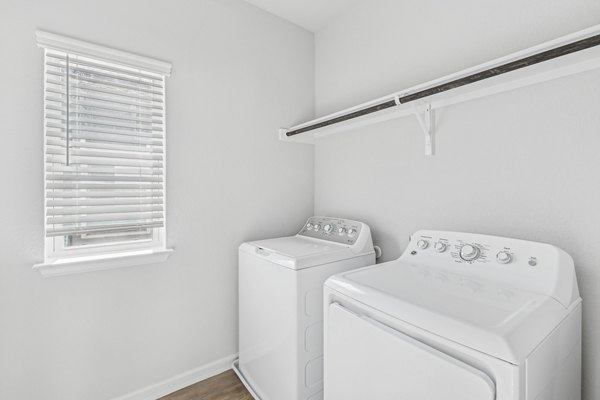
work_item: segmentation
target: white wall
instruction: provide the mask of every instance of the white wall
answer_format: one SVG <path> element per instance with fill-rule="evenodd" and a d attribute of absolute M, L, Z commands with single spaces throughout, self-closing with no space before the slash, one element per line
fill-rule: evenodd
<path fill-rule="evenodd" d="M 311 118 L 314 110 L 313 75 L 313 35 L 240 1 L 232 0 L 112 0 L 94 1 L 64 0 L 1 0 L 0 5 L 0 120 L 3 124 L 0 180 L 4 188 L 0 196 L 0 369 L 0 399 L 95 400 L 114 398 L 237 352 L 237 246 L 244 240 L 291 234 L 313 213 L 313 149 L 279 142 L 276 128 Z M 177 250 L 168 263 L 46 279 L 30 267 L 43 259 L 42 114 L 42 51 L 35 46 L 34 31 L 38 28 L 162 59 L 173 62 L 173 76 L 167 81 L 168 121 L 168 244 Z"/>
<path fill-rule="evenodd" d="M 423 135 L 415 119 L 407 118 L 324 139 L 316 147 L 315 213 L 356 218 L 372 225 L 376 242 L 383 247 L 384 260 L 394 259 L 401 253 L 411 233 L 420 228 L 480 232 L 552 243 L 569 252 L 575 260 L 584 306 L 584 400 L 600 399 L 600 270 L 597 241 L 600 234 L 600 166 L 599 162 L 600 146 L 600 72 L 597 71 L 444 109 L 438 113 L 437 156 L 425 158 Z M 485 2 L 432 0 L 415 2 L 387 0 L 363 1 L 316 36 L 316 92 L 317 114 L 321 115 L 492 59 L 600 22 L 600 3 L 594 0 L 562 1 L 489 1 Z"/>

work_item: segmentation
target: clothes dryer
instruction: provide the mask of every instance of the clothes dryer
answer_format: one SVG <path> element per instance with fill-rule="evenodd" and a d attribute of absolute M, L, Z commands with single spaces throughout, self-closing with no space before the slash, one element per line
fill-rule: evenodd
<path fill-rule="evenodd" d="M 567 253 L 551 245 L 520 240 L 475 234 L 437 231 L 419 231 L 413 235 L 408 247 L 398 260 L 339 274 L 328 279 L 325 285 L 325 400 L 429 400 L 436 399 L 459 400 L 581 400 L 581 325 L 582 307 L 572 259 Z"/>

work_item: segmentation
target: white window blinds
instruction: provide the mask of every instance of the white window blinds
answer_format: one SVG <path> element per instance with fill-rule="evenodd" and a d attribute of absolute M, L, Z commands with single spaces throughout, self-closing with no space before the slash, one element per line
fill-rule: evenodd
<path fill-rule="evenodd" d="M 164 226 L 165 199 L 165 96 L 164 75 L 124 65 L 45 48 L 45 186 L 46 237 L 73 235 L 81 237 L 131 237 Z"/>

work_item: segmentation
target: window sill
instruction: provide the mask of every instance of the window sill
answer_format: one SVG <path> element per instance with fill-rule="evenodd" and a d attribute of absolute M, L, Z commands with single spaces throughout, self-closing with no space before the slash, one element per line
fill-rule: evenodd
<path fill-rule="evenodd" d="M 58 259 L 47 262 L 34 265 L 33 268 L 39 271 L 45 277 L 51 277 L 67 275 L 86 272 L 126 267 L 163 262 L 167 259 L 174 250 L 172 249 L 162 249 L 160 250 L 150 250 L 132 251 L 100 255 L 75 257 Z"/>

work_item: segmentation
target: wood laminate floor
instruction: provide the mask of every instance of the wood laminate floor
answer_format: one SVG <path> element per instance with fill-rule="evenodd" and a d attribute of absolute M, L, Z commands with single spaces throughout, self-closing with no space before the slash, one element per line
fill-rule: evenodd
<path fill-rule="evenodd" d="M 161 400 L 254 400 L 248 392 L 233 371 L 234 370 L 230 370 L 223 373 L 175 392 L 160 399 Z"/>

